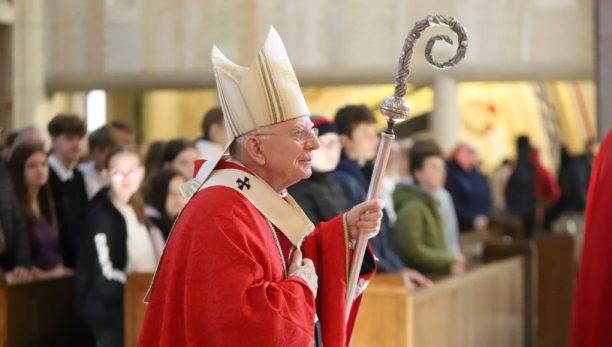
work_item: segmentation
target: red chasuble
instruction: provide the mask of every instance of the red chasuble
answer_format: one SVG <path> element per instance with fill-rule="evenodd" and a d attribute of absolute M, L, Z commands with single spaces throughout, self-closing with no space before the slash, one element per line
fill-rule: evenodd
<path fill-rule="evenodd" d="M 610 328 L 612 323 L 612 174 L 612 132 L 609 132 L 601 147 L 593 166 L 590 180 L 586 213 L 583 247 L 575 295 L 569 347 L 612 346 L 612 332 Z"/>
<path fill-rule="evenodd" d="M 324 347 L 346 346 L 347 331 L 351 330 L 359 300 L 355 300 L 348 330 L 344 313 L 349 254 L 342 215 L 321 224 L 302 243 L 303 256 L 313 260 L 319 280 L 319 287 L 316 301 L 305 282 L 295 277 L 286 278 L 284 266 L 289 264 L 288 255 L 293 244 L 279 231 L 274 232 L 267 220 L 239 191 L 223 186 L 213 186 L 202 190 L 193 197 L 181 214 L 168 241 L 153 284 L 148 306 L 138 345 L 142 347 L 169 346 L 175 347 L 188 346 L 294 346 L 305 347 L 313 344 L 315 313 L 321 322 Z M 249 172 L 244 167 L 228 162 L 221 162 L 216 169 L 232 168 Z M 371 272 L 361 277 L 366 281 L 372 276 Z"/>

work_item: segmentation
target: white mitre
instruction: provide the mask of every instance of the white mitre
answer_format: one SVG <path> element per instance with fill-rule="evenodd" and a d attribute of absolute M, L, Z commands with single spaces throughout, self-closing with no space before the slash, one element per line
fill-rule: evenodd
<path fill-rule="evenodd" d="M 200 169 L 195 178 L 182 187 L 183 196 L 188 200 L 208 178 L 222 156 L 228 153 L 229 148 L 236 138 L 260 127 L 274 124 L 310 114 L 308 108 L 281 38 L 274 28 L 270 27 L 265 43 L 249 67 L 240 66 L 229 60 L 215 45 L 212 49 L 211 57 L 221 106 L 228 135 L 228 141 L 225 146 L 223 155 L 208 160 Z"/>

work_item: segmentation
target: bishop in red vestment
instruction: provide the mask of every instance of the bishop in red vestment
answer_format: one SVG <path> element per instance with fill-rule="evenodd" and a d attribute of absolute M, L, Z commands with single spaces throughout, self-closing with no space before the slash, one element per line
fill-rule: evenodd
<path fill-rule="evenodd" d="M 373 236 L 379 231 L 383 203 L 377 200 L 361 203 L 346 213 L 314 227 L 300 208 L 286 192 L 286 188 L 311 174 L 312 151 L 319 147 L 316 130 L 308 117 L 309 113 L 278 34 L 272 28 L 263 47 L 250 68 L 235 65 L 213 47 L 213 64 L 229 140 L 224 158 L 215 158 L 199 164 L 195 178 L 185 188 L 185 195 L 190 199 L 173 228 L 148 295 L 148 306 L 139 341 L 139 347 L 173 346 L 260 346 L 307 347 L 322 344 L 326 347 L 347 346 L 360 298 L 351 303 L 351 317 L 345 317 L 347 281 L 352 241 L 362 234 Z M 362 293 L 377 265 L 370 251 L 362 268 L 358 291 Z"/>

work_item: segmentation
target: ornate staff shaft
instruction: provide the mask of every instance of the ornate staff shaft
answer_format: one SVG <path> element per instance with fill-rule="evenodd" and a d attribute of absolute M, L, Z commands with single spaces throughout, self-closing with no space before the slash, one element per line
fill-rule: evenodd
<path fill-rule="evenodd" d="M 452 16 L 436 15 L 429 15 L 425 18 L 417 22 L 405 40 L 403 48 L 399 59 L 398 74 L 395 80 L 395 88 L 394 95 L 386 99 L 381 106 L 381 111 L 387 121 L 387 128 L 383 131 L 366 200 L 376 199 L 379 194 L 383 176 L 389 155 L 391 144 L 395 136 L 393 128 L 395 124 L 408 118 L 410 109 L 408 104 L 404 99 L 407 87 L 407 81 L 410 74 L 410 65 L 412 58 L 414 45 L 416 41 L 427 28 L 437 25 L 446 25 L 456 33 L 459 41 L 457 50 L 455 55 L 447 61 L 442 63 L 436 62 L 431 55 L 431 51 L 436 41 L 444 41 L 451 46 L 453 43 L 452 39 L 446 35 L 436 35 L 428 40 L 425 51 L 426 60 L 436 68 L 442 69 L 454 66 L 464 57 L 467 47 L 467 36 L 464 28 Z M 349 282 L 347 283 L 346 318 L 348 320 L 353 301 L 357 294 L 357 283 L 367 245 L 368 239 L 365 235 L 358 238 L 350 269 Z"/>

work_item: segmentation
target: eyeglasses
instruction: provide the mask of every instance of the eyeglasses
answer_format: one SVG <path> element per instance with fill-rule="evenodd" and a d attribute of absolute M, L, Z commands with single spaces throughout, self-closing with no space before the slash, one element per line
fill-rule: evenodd
<path fill-rule="evenodd" d="M 297 129 L 292 133 L 288 135 L 295 141 L 303 144 L 307 142 L 311 137 L 317 138 L 319 133 L 319 128 L 300 128 L 302 129 Z M 281 135 L 285 134 L 271 133 L 256 133 L 255 136 L 264 136 Z"/>
<path fill-rule="evenodd" d="M 125 179 L 136 180 L 141 178 L 141 172 L 137 170 L 131 170 L 133 171 L 125 172 L 115 172 L 111 173 L 111 180 L 117 182 L 125 180 Z"/>

